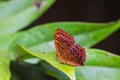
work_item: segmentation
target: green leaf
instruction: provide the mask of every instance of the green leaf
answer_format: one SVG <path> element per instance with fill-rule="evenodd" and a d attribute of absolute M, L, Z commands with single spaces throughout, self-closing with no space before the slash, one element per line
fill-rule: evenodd
<path fill-rule="evenodd" d="M 11 47 L 11 51 L 13 46 L 14 47 L 17 44 L 19 44 L 26 47 L 27 48 L 28 48 L 34 52 L 38 53 L 49 52 L 54 51 L 54 46 L 53 39 L 55 32 L 56 29 L 59 25 L 60 27 L 58 28 L 61 28 L 65 30 L 69 33 L 73 35 L 74 37 L 75 35 L 76 42 L 79 43 L 85 47 L 91 46 L 96 43 L 103 39 L 107 36 L 111 34 L 111 33 L 119 28 L 119 21 L 115 23 L 98 24 L 94 23 L 77 22 L 65 22 L 51 23 L 43 25 L 41 25 L 37 27 L 22 33 L 13 43 Z M 13 54 L 13 58 L 14 56 L 16 54 Z M 72 26 L 76 26 L 77 27 L 72 27 Z M 19 56 L 19 54 L 16 55 Z M 49 37 L 48 35 L 49 32 Z M 88 40 L 87 38 L 88 36 Z"/>
<path fill-rule="evenodd" d="M 94 23 L 76 22 L 64 22 L 50 23 L 38 26 L 37 27 L 22 33 L 19 37 L 18 36 L 14 42 L 13 40 L 13 43 L 10 48 L 10 51 L 14 50 L 13 49 L 17 51 L 13 52 L 12 52 L 11 56 L 15 59 L 23 59 L 23 60 L 28 58 L 32 58 L 34 56 L 41 58 L 45 60 L 52 65 L 65 73 L 66 73 L 71 79 L 74 71 L 73 67 L 68 69 L 70 69 L 70 73 L 69 70 L 68 70 L 67 71 L 63 64 L 58 63 L 56 60 L 56 56 L 54 50 L 55 52 L 54 46 L 53 39 L 55 32 L 58 27 L 65 30 L 67 32 L 75 37 L 76 43 L 81 43 L 79 44 L 85 47 L 89 47 L 92 46 L 105 38 L 118 29 L 119 29 L 120 24 L 119 20 L 118 22 L 108 23 Z M 101 61 L 98 57 L 98 60 L 96 63 L 97 66 L 101 64 L 103 66 L 112 66 L 114 63 L 116 68 L 120 66 L 113 62 L 111 62 L 109 64 L 105 62 L 101 62 Z M 87 56 L 89 60 L 87 60 L 85 64 L 88 65 L 92 65 L 94 64 L 88 61 L 93 59 L 92 58 Z M 111 61 L 119 61 L 119 59 L 115 57 L 115 59 L 109 60 Z M 17 44 L 21 45 L 20 47 L 16 47 L 19 49 L 15 49 L 15 48 Z M 108 57 L 106 61 L 108 62 L 109 62 L 109 61 Z M 97 55 L 96 53 L 94 56 Z M 100 64 L 98 63 L 97 62 L 100 62 Z M 65 65 L 68 67 L 70 66 Z M 104 53 L 103 55 L 105 56 Z M 96 58 L 97 59 L 98 55 Z M 93 62 L 95 61 L 94 59 Z"/>
<path fill-rule="evenodd" d="M 94 45 L 104 39 L 112 33 L 118 29 L 119 29 L 120 25 L 120 21 L 118 21 L 118 22 L 102 24 L 103 23 L 93 23 L 77 22 L 64 22 L 50 23 L 38 26 L 32 29 L 25 32 L 15 40 L 13 46 L 17 44 L 20 44 L 36 52 L 41 52 L 45 51 L 45 53 L 48 49 L 48 52 L 52 50 L 51 49 L 50 47 L 54 48 L 53 39 L 55 32 L 58 27 L 64 30 L 73 36 L 74 36 L 74 37 L 76 41 L 76 43 L 80 44 L 82 46 L 86 47 L 90 47 Z M 44 49 L 45 48 L 47 49 Z"/>
<path fill-rule="evenodd" d="M 41 6 L 39 10 L 36 9 L 35 5 L 33 5 L 33 1 L 35 0 L 10 0 L 12 1 L 1 3 L 0 6 L 0 38 L 1 36 L 0 43 L 0 55 L 1 53 L 0 57 L 0 80 L 9 80 L 10 78 L 9 63 L 8 58 L 6 59 L 1 57 L 4 54 L 2 53 L 6 53 L 6 51 L 11 43 L 16 37 L 18 34 L 19 33 L 15 34 L 13 33 L 15 33 L 21 29 L 25 27 L 35 20 L 40 16 L 53 4 L 54 0 L 52 0 L 42 1 L 41 3 L 45 2 L 45 4 Z"/>
<path fill-rule="evenodd" d="M 40 60 L 39 64 L 37 64 L 37 65 L 39 69 L 47 74 L 49 74 L 49 75 L 54 77 L 59 80 L 70 80 L 69 77 L 62 72 L 56 68 L 50 65 L 50 64 L 43 60 Z"/>
<path fill-rule="evenodd" d="M 0 36 L 3 36 L 7 34 L 11 34 L 25 27 L 35 20 L 40 16 L 53 4 L 54 0 L 41 1 L 43 2 L 41 2 L 41 6 L 39 10 L 37 9 L 33 3 L 34 3 L 34 0 L 13 0 L 8 3 L 10 4 L 7 4 L 5 8 L 0 9 L 1 14 L 0 12 L 1 17 L 0 24 Z M 43 4 L 44 1 L 44 5 Z M 10 10 L 12 11 L 9 11 Z M 12 30 L 9 30 L 10 29 Z"/>
<path fill-rule="evenodd" d="M 51 80 L 51 76 L 49 76 L 42 71 L 37 68 L 36 66 L 22 62 L 19 62 L 11 61 L 10 68 L 11 66 L 11 72 L 12 74 L 10 80 L 24 80 L 22 79 L 27 80 L 49 80 L 49 77 Z"/>
<path fill-rule="evenodd" d="M 0 41 L 0 53 L 1 53 L 7 50 L 12 42 L 18 35 L 18 32 L 17 34 L 7 35 L 1 38 Z"/>
<path fill-rule="evenodd" d="M 101 67 L 95 67 L 89 66 L 86 66 L 82 67 L 77 67 L 76 70 L 76 77 L 77 79 L 75 80 L 116 80 L 120 79 L 120 75 L 119 77 L 120 72 L 120 68 L 115 68 Z"/>
<path fill-rule="evenodd" d="M 5 58 L 0 56 L 0 80 L 10 80 L 10 77 L 11 73 L 10 75 L 9 64 L 9 60 Z"/>
<path fill-rule="evenodd" d="M 97 49 L 86 49 L 86 57 L 87 55 L 85 65 L 96 66 L 101 66 L 114 67 L 119 67 L 120 69 L 120 56 L 113 54 L 109 52 Z"/>
<path fill-rule="evenodd" d="M 0 52 L 6 50 L 9 46 L 12 40 L 14 40 L 14 36 L 15 36 L 17 35 L 13 33 L 15 33 L 21 29 L 26 27 L 32 22 L 38 18 L 40 16 L 53 4 L 55 0 L 51 0 L 41 1 L 41 0 L 39 1 L 41 4 L 39 11 L 35 6 L 34 4 L 34 0 L 12 0 L 7 2 L 6 2 L 2 4 L 1 3 L 0 10 L 0 38 L 1 36 L 0 42 L 1 46 L 0 44 Z M 46 4 L 43 5 L 43 3 L 44 3 Z"/>
<path fill-rule="evenodd" d="M 4 8 L 6 5 L 8 1 L 0 1 L 0 9 Z"/>
<path fill-rule="evenodd" d="M 2 1 L 2 4 L 0 4 L 0 12 L 1 10 L 0 16 L 0 20 L 4 20 L 5 19 L 13 16 L 23 11 L 31 6 L 32 6 L 33 1 L 31 0 L 27 1 L 29 0 L 12 0 L 10 1 L 6 1 L 8 2 Z"/>
<path fill-rule="evenodd" d="M 18 60 L 23 59 L 27 57 L 27 58 L 31 58 L 32 57 L 30 56 L 35 57 L 42 59 L 46 61 L 53 66 L 58 69 L 65 73 L 68 77 L 69 76 L 70 79 L 73 80 L 77 80 L 75 78 L 74 67 L 70 66 L 65 64 L 59 63 L 56 57 L 56 53 L 55 52 L 43 53 L 36 53 L 32 52 L 29 50 L 28 50 L 25 48 L 21 46 L 17 45 L 14 50 L 14 53 L 18 54 L 16 53 L 20 54 L 19 53 L 23 54 L 17 58 Z"/>
<path fill-rule="evenodd" d="M 67 74 L 71 79 L 74 77 L 71 78 L 71 77 L 71 73 L 73 75 L 74 69 L 72 66 L 69 66 L 64 64 L 64 65 L 59 63 L 56 59 L 56 55 L 55 54 L 57 53 L 53 52 L 37 53 L 32 52 L 21 46 L 16 46 L 14 49 L 14 53 L 17 54 L 18 54 L 17 57 L 18 60 L 24 60 L 30 58 L 34 57 L 33 56 L 37 57 L 41 59 L 43 59 L 48 62 L 48 63 L 52 65 L 58 69 L 62 71 L 66 74 Z M 96 49 L 86 49 L 87 61 L 85 62 L 85 66 L 90 65 L 94 66 L 98 66 L 105 67 L 103 66 L 110 67 L 120 67 L 119 61 L 120 63 L 120 57 L 118 56 L 105 51 Z"/>

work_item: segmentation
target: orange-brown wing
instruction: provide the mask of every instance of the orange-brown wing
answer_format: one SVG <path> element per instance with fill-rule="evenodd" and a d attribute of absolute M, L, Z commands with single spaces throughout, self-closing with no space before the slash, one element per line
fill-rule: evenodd
<path fill-rule="evenodd" d="M 58 42 L 60 42 L 60 44 L 62 44 L 67 47 L 69 47 L 75 43 L 75 41 L 73 37 L 71 36 L 66 32 L 58 28 L 57 27 L 56 33 L 54 39 L 55 40 Z"/>
<path fill-rule="evenodd" d="M 68 34 L 62 30 L 58 28 L 56 31 L 56 33 L 54 39 L 55 46 L 57 54 L 58 61 L 71 65 L 76 66 L 83 65 L 83 59 L 82 54 L 83 56 L 84 49 L 82 48 L 78 45 L 74 45 L 75 42 L 73 37 Z"/>

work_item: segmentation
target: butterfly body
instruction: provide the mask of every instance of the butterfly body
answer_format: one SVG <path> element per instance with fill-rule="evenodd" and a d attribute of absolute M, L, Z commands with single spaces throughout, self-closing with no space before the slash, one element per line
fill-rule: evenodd
<path fill-rule="evenodd" d="M 82 48 L 79 44 L 75 44 L 75 41 L 73 37 L 71 36 L 66 32 L 58 28 L 56 31 L 56 33 L 54 37 L 54 41 L 57 54 L 58 61 L 61 62 L 65 63 L 69 65 L 76 66 L 80 66 L 84 64 L 82 63 L 86 60 L 86 56 L 84 48 Z"/>

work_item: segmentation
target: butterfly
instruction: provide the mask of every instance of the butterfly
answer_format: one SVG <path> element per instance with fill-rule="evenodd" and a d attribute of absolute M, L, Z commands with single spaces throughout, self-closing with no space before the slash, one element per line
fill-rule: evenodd
<path fill-rule="evenodd" d="M 59 62 L 65 63 L 69 65 L 76 66 L 80 66 L 85 65 L 82 63 L 86 60 L 86 56 L 85 49 L 78 44 L 75 44 L 75 41 L 73 37 L 68 34 L 68 33 L 63 30 L 59 28 L 57 28 L 54 38 L 54 42 L 56 50 L 57 56 Z"/>

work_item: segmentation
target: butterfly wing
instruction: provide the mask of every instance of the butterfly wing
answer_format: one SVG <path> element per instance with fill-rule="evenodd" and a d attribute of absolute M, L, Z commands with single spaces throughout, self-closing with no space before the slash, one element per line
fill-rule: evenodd
<path fill-rule="evenodd" d="M 55 46 L 57 54 L 58 61 L 61 62 L 65 63 L 70 65 L 77 66 L 83 65 L 83 61 L 85 61 L 85 58 L 84 59 L 83 54 L 85 56 L 85 53 L 84 48 L 80 47 L 79 45 L 75 45 L 75 41 L 74 38 L 64 31 L 58 28 L 56 31 L 56 33 L 54 39 Z"/>

